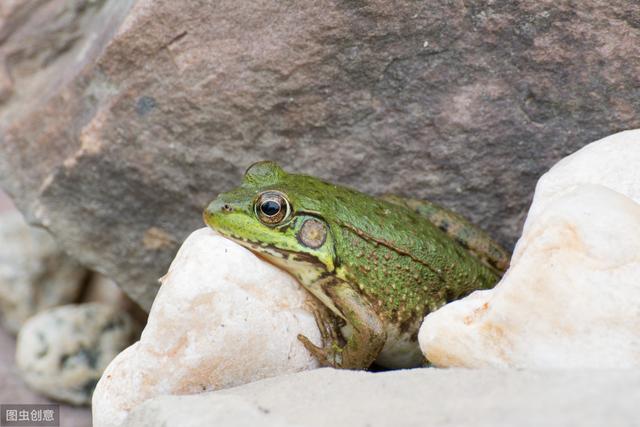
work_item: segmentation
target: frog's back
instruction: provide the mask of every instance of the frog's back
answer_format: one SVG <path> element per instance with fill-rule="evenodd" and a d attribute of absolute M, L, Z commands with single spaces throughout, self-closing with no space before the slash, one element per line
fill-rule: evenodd
<path fill-rule="evenodd" d="M 461 297 L 479 288 L 489 288 L 499 279 L 495 273 L 429 222 L 409 211 L 381 206 L 381 222 L 369 221 L 361 230 L 344 224 L 338 219 L 332 229 L 336 238 L 337 252 L 351 255 L 340 260 L 346 278 L 360 285 L 382 310 L 386 316 L 400 323 L 411 322 L 415 316 L 422 316 L 447 302 Z M 385 213 L 384 209 L 389 209 L 391 213 Z"/>
<path fill-rule="evenodd" d="M 395 204 L 343 187 L 327 183 L 311 177 L 297 176 L 289 182 L 289 194 L 295 194 L 294 205 L 298 203 L 303 209 L 321 215 L 331 228 L 336 246 L 338 276 L 358 285 L 376 306 L 380 313 L 397 324 L 414 324 L 417 316 L 421 316 L 448 301 L 459 298 L 476 289 L 492 287 L 499 278 L 495 273 L 430 222 L 406 207 Z"/>

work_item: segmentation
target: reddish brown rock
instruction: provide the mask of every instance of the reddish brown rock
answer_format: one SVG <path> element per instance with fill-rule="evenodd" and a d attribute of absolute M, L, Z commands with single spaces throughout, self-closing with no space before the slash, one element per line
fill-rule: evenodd
<path fill-rule="evenodd" d="M 247 165 L 257 159 L 276 159 L 290 170 L 308 172 L 373 193 L 394 192 L 433 199 L 467 215 L 506 244 L 514 242 L 538 176 L 554 162 L 592 140 L 625 128 L 640 127 L 640 5 L 623 0 L 493 2 L 489 1 L 301 1 L 297 2 L 226 0 L 216 2 L 153 0 L 62 1 L 12 0 L 0 8 L 0 181 L 32 220 L 49 228 L 72 254 L 113 278 L 147 308 L 178 245 L 189 232 L 201 226 L 200 209 L 218 192 L 236 184 Z"/>

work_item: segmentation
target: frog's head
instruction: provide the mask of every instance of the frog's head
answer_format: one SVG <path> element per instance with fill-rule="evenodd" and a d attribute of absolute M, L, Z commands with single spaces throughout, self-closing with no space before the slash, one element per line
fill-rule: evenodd
<path fill-rule="evenodd" d="M 322 188 L 329 185 L 311 177 L 288 174 L 274 162 L 262 161 L 252 165 L 247 169 L 241 186 L 231 191 L 219 195 L 206 209 L 203 216 L 206 224 L 217 231 L 294 274 L 303 280 L 306 273 L 300 270 L 309 268 L 333 271 L 335 264 L 335 250 L 329 226 L 318 210 L 321 202 L 318 197 L 322 192 Z"/>

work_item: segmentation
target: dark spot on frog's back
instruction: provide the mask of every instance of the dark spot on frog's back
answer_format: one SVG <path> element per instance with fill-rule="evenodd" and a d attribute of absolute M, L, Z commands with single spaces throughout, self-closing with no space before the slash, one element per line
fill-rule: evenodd
<path fill-rule="evenodd" d="M 456 237 L 455 240 L 459 245 L 463 247 L 463 248 L 468 250 L 469 248 L 468 242 L 459 237 Z"/>
<path fill-rule="evenodd" d="M 157 102 L 153 97 L 147 96 L 142 96 L 138 98 L 135 107 L 135 109 L 138 115 L 144 116 L 151 112 L 157 106 Z"/>

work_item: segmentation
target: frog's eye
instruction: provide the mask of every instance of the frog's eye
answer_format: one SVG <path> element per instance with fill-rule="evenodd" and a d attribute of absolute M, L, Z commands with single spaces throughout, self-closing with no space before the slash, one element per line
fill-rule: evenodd
<path fill-rule="evenodd" d="M 276 225 L 280 223 L 289 216 L 290 210 L 290 205 L 284 195 L 275 191 L 268 191 L 259 195 L 255 204 L 255 211 L 260 221 L 267 225 Z"/>

